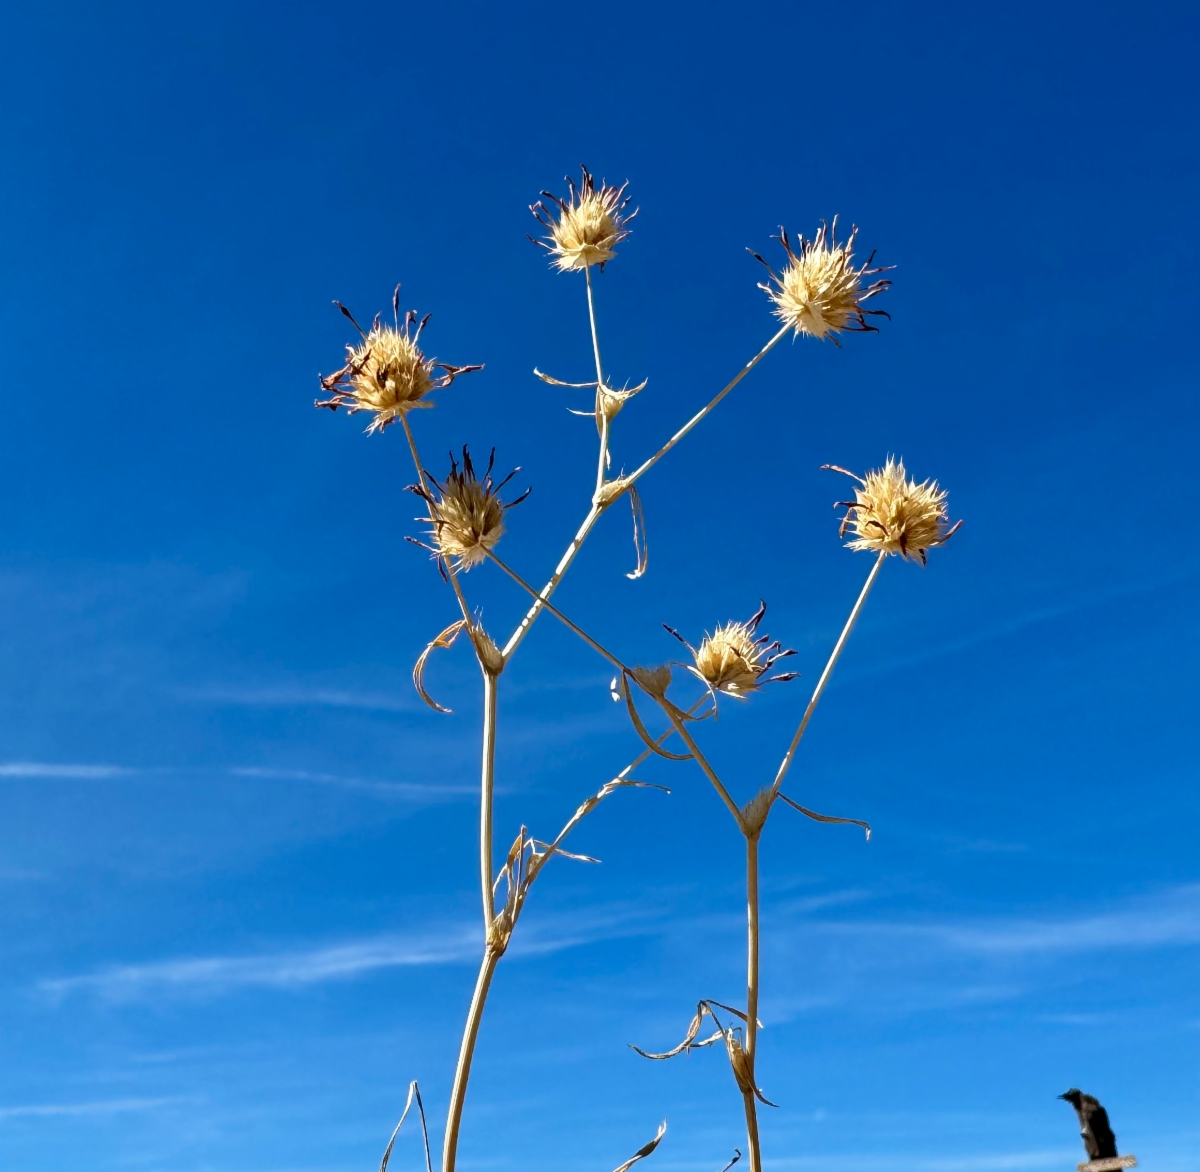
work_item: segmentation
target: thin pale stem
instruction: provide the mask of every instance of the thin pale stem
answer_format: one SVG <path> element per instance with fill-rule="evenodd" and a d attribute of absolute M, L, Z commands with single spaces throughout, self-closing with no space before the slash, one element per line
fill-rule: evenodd
<path fill-rule="evenodd" d="M 462 1114 L 477 1036 L 490 985 L 500 954 L 489 947 L 485 953 L 472 998 L 455 1073 L 443 1149 L 442 1172 L 454 1172 Z"/>
<path fill-rule="evenodd" d="M 597 331 L 592 280 L 590 273 L 591 266 L 587 265 L 585 271 L 589 319 L 597 379 L 596 400 L 597 421 L 600 438 L 595 494 L 599 492 L 604 483 L 607 469 L 608 459 L 609 420 L 603 409 L 603 392 L 605 386 Z"/>
<path fill-rule="evenodd" d="M 621 672 L 625 674 L 628 670 L 621 661 L 549 602 L 542 599 L 542 605 L 579 637 Z M 536 598 L 540 597 L 535 589 L 489 549 L 488 556 L 494 562 L 518 584 L 531 595 Z"/>
<path fill-rule="evenodd" d="M 744 1106 L 747 1130 L 748 1168 L 749 1172 L 761 1172 L 762 1166 L 759 1134 L 755 1096 L 752 1092 L 743 1092 Z"/>
<path fill-rule="evenodd" d="M 718 394 L 681 428 L 652 456 L 626 478 L 631 483 L 635 482 L 683 438 L 717 406 L 721 401 L 761 360 L 786 334 L 792 328 L 785 324 L 772 338 L 737 374 Z"/>
<path fill-rule="evenodd" d="M 557 565 L 550 579 L 540 592 L 536 593 L 534 602 L 504 646 L 502 653 L 506 662 L 515 651 L 558 586 L 604 509 L 593 503 L 581 526 Z"/>
<path fill-rule="evenodd" d="M 882 551 L 878 556 L 864 584 L 827 662 L 778 771 L 772 787 L 772 794 L 777 793 L 789 769 L 803 735 L 859 615 L 887 555 Z"/>
<path fill-rule="evenodd" d="M 755 1065 L 759 999 L 759 884 L 758 833 L 746 834 L 747 864 L 747 901 L 748 923 L 746 1025 L 745 1034 L 745 1050 L 752 1082 L 757 1085 Z M 749 1165 L 750 1172 L 761 1172 L 761 1155 L 757 1116 L 757 1106 L 753 1092 L 742 1091 L 746 1116 Z"/>
<path fill-rule="evenodd" d="M 497 677 L 485 668 L 483 672 L 484 686 L 484 712 L 482 749 L 480 815 L 480 868 L 485 941 L 495 915 L 493 887 L 493 825 L 494 779 L 497 711 Z"/>
<path fill-rule="evenodd" d="M 756 1041 L 759 995 L 759 948 L 758 835 L 747 835 L 747 884 L 748 940 L 746 1052 L 753 1063 Z"/>
<path fill-rule="evenodd" d="M 664 710 L 691 753 L 730 811 L 739 827 L 744 832 L 744 821 L 738 807 L 687 729 L 684 722 L 670 703 L 661 703 Z"/>
<path fill-rule="evenodd" d="M 415 467 L 420 485 L 427 498 L 430 494 L 428 483 L 409 422 L 406 414 L 401 414 L 400 417 Z M 450 563 L 449 559 L 443 558 L 442 563 L 457 599 L 464 618 L 469 624 L 471 621 L 469 609 L 454 568 Z"/>

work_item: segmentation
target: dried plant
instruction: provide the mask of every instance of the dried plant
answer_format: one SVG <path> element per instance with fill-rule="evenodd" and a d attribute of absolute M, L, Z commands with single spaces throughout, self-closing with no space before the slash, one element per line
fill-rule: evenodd
<path fill-rule="evenodd" d="M 343 306 L 361 339 L 348 347 L 346 365 L 321 382 L 329 397 L 317 406 L 374 413 L 368 433 L 401 422 L 417 478 L 412 490 L 426 505 L 424 545 L 453 591 L 460 617 L 431 640 L 414 665 L 414 682 L 421 697 L 438 712 L 449 712 L 426 691 L 425 676 L 432 651 L 449 649 L 465 631 L 481 669 L 483 698 L 479 864 L 482 958 L 458 1057 L 443 1143 L 442 1172 L 454 1172 L 474 1049 L 491 984 L 537 878 L 554 856 L 588 862 L 596 860 L 564 849 L 565 840 L 598 805 L 622 788 L 651 788 L 630 773 L 652 755 L 697 766 L 726 807 L 745 846 L 747 884 L 747 984 L 744 1009 L 703 997 L 680 1045 L 661 1053 L 637 1052 L 659 1061 L 722 1041 L 746 1118 L 748 1168 L 762 1172 L 758 1106 L 770 1103 L 756 1081 L 760 987 L 759 843 L 770 813 L 778 801 L 817 822 L 855 824 L 871 835 L 866 821 L 817 813 L 781 792 L 803 735 L 885 560 L 891 554 L 925 564 L 928 550 L 944 543 L 959 526 L 948 526 L 947 495 L 934 481 L 916 483 L 890 456 L 883 468 L 860 478 L 840 528 L 850 548 L 877 555 L 771 781 L 739 806 L 696 740 L 700 724 L 716 714 L 720 696 L 746 701 L 768 683 L 796 679 L 796 672 L 771 673 L 777 661 L 795 654 L 759 631 L 766 603 L 747 620 L 719 623 L 694 648 L 676 629 L 665 628 L 685 645 L 690 657 L 678 674 L 671 663 L 631 667 L 550 601 L 600 516 L 623 495 L 631 502 L 637 560 L 631 579 L 647 570 L 645 523 L 636 484 L 684 437 L 790 332 L 835 341 L 839 332 L 874 331 L 863 303 L 887 290 L 889 280 L 867 280 L 885 270 L 852 262 L 856 228 L 839 244 L 835 221 L 795 247 L 783 229 L 778 233 L 788 264 L 764 286 L 783 324 L 731 381 L 633 471 L 612 476 L 609 446 L 614 419 L 646 383 L 617 388 L 605 378 L 597 329 L 592 269 L 601 270 L 629 234 L 626 189 L 596 183 L 585 167 L 580 185 L 568 179 L 568 198 L 546 194 L 530 209 L 550 235 L 539 241 L 559 272 L 583 271 L 595 370 L 591 382 L 566 382 L 534 370 L 547 385 L 594 391 L 592 410 L 599 439 L 595 481 L 583 520 L 546 582 L 538 590 L 497 555 L 507 514 L 528 492 L 505 504 L 499 494 L 514 474 L 493 482 L 494 451 L 481 478 L 465 446 L 442 483 L 425 471 L 408 417 L 412 409 L 430 406 L 429 394 L 479 366 L 452 366 L 427 358 L 418 345 L 428 318 L 399 314 L 399 287 L 393 298 L 393 325 L 362 330 Z M 495 865 L 493 815 L 498 686 L 505 668 L 544 610 L 555 616 L 615 669 L 613 698 L 624 702 L 644 752 L 586 799 L 554 838 L 539 839 L 522 826 L 499 867 Z M 531 604 L 501 647 L 484 630 L 468 602 L 459 576 L 490 561 L 531 596 Z M 624 1172 L 657 1149 L 666 1124 L 617 1171 Z M 641 711 L 648 703 L 665 717 L 664 731 L 653 735 Z M 681 681 L 701 685 L 699 696 L 675 700 L 669 693 Z M 712 1035 L 699 1038 L 705 1017 L 717 1028 Z M 664 747 L 672 736 L 682 741 L 683 753 Z M 414 1082 L 404 1114 L 415 1099 L 425 1120 Z"/>

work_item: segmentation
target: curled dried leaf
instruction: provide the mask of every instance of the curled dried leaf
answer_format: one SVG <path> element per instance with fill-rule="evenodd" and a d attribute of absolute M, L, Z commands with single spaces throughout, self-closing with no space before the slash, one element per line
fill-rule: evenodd
<path fill-rule="evenodd" d="M 631 720 L 638 734 L 649 749 L 658 755 L 670 760 L 683 761 L 692 759 L 692 754 L 675 754 L 662 748 L 660 744 L 650 736 L 643 723 L 633 701 L 630 687 L 626 684 L 622 689 Z"/>
<path fill-rule="evenodd" d="M 436 649 L 448 649 L 452 647 L 457 637 L 467 625 L 466 620 L 460 619 L 446 627 L 434 640 L 429 643 L 419 657 L 413 669 L 413 682 L 418 693 L 427 704 L 438 712 L 449 714 L 452 710 L 441 705 L 431 698 L 424 686 L 423 678 L 428 658 L 431 652 Z"/>
<path fill-rule="evenodd" d="M 667 1128 L 665 1119 L 660 1125 L 654 1138 L 637 1151 L 631 1158 L 620 1165 L 614 1172 L 625 1172 L 642 1159 L 654 1152 L 664 1136 Z"/>
<path fill-rule="evenodd" d="M 804 807 L 780 792 L 777 796 L 787 804 L 813 820 L 825 823 L 844 824 L 856 825 L 864 829 L 866 840 L 870 840 L 872 832 L 870 824 L 861 820 L 849 818 L 823 815 Z"/>
<path fill-rule="evenodd" d="M 721 1172 L 727 1172 L 741 1159 L 742 1155 L 741 1150 L 735 1148 L 733 1157 L 721 1170 Z"/>

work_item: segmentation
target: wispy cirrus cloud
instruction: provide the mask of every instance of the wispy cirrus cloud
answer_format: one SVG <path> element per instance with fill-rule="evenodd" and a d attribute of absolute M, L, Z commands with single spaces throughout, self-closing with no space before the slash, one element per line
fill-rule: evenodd
<path fill-rule="evenodd" d="M 218 685 L 185 689 L 182 694 L 189 700 L 226 705 L 260 707 L 323 707 L 388 712 L 406 712 L 417 711 L 421 708 L 417 701 L 404 694 L 288 684 L 248 687 Z"/>
<path fill-rule="evenodd" d="M 373 780 L 317 771 L 253 766 L 232 767 L 229 771 L 232 776 L 254 779 L 293 781 L 360 790 L 424 803 L 451 800 L 478 792 L 477 786 L 435 783 Z"/>
<path fill-rule="evenodd" d="M 919 937 L 967 953 L 1001 955 L 1066 954 L 1104 950 L 1137 949 L 1200 943 L 1200 883 L 1179 886 L 1149 897 L 1133 900 L 1114 911 L 1080 916 L 1011 917 L 931 923 L 906 923 L 863 921 L 823 925 L 827 930 L 888 936 Z"/>
<path fill-rule="evenodd" d="M 148 1111 L 195 1100 L 186 1097 L 174 1096 L 170 1097 L 117 1099 L 77 1103 L 55 1103 L 9 1106 L 0 1106 L 0 1119 L 94 1116 L 101 1116 L 127 1112 Z"/>
<path fill-rule="evenodd" d="M 421 934 L 390 933 L 308 949 L 281 950 L 238 956 L 180 957 L 142 963 L 110 966 L 91 973 L 41 980 L 38 990 L 57 999 L 73 993 L 89 993 L 111 1001 L 127 1001 L 174 991 L 182 994 L 211 996 L 248 988 L 300 988 L 330 981 L 351 979 L 390 968 L 477 963 L 481 950 L 480 928 L 472 921 L 450 923 L 436 932 Z M 665 914 L 665 909 L 640 905 L 613 905 L 580 914 L 565 914 L 532 920 L 514 940 L 509 952 L 517 956 L 546 955 L 595 942 L 652 932 Z"/>
<path fill-rule="evenodd" d="M 136 771 L 126 767 L 104 764 L 54 763 L 23 761 L 0 763 L 0 777 L 61 779 L 99 780 L 122 776 L 128 776 Z"/>

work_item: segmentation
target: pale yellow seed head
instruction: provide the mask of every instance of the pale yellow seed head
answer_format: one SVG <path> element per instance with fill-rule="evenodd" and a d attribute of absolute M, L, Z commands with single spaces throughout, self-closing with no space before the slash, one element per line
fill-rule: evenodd
<path fill-rule="evenodd" d="M 455 366 L 426 357 L 419 344 L 421 334 L 429 319 L 429 314 L 417 324 L 417 313 L 409 310 L 401 320 L 399 310 L 399 285 L 393 297 L 394 326 L 383 325 L 377 317 L 369 332 L 364 333 L 347 308 L 335 302 L 359 332 L 362 342 L 348 346 L 345 366 L 321 381 L 321 388 L 331 397 L 316 400 L 315 406 L 336 411 L 345 407 L 350 416 L 364 410 L 374 415 L 367 432 L 381 431 L 414 409 L 433 406 L 426 396 L 432 391 L 447 387 L 461 374 L 481 369 L 478 365 Z"/>
<path fill-rule="evenodd" d="M 765 613 L 764 602 L 749 621 L 728 623 L 718 627 L 702 641 L 699 648 L 693 648 L 673 629 L 667 628 L 692 651 L 694 665 L 688 669 L 714 691 L 719 691 L 736 698 L 744 698 L 769 680 L 767 674 L 777 660 L 794 654 L 789 650 L 782 650 L 779 642 L 757 634 L 758 626 Z M 771 679 L 782 680 L 795 678 L 791 672 Z"/>
<path fill-rule="evenodd" d="M 936 481 L 926 481 L 919 484 L 907 477 L 903 462 L 889 457 L 883 468 L 868 472 L 864 478 L 854 477 L 860 484 L 855 490 L 855 501 L 840 502 L 848 510 L 842 522 L 841 535 L 852 532 L 852 539 L 845 544 L 851 549 L 898 555 L 925 565 L 927 550 L 943 543 L 959 528 L 960 522 L 948 528 L 947 492 L 940 489 Z"/>
<path fill-rule="evenodd" d="M 880 280 L 865 286 L 863 278 L 886 270 L 869 267 L 871 262 L 856 267 L 853 262 L 853 249 L 857 228 L 853 229 L 848 239 L 840 243 L 836 239 L 836 217 L 830 229 L 823 223 L 812 240 L 800 237 L 798 250 L 794 249 L 786 231 L 781 228 L 779 238 L 787 254 L 788 264 L 778 275 L 767 265 L 773 283 L 760 285 L 775 305 L 775 314 L 797 333 L 837 342 L 836 334 L 842 331 L 876 331 L 865 319 L 864 314 L 883 312 L 863 310 L 863 303 L 887 289 L 891 281 Z"/>
<path fill-rule="evenodd" d="M 413 490 L 426 501 L 430 509 L 426 520 L 432 525 L 429 534 L 432 544 L 428 546 L 437 557 L 450 563 L 456 571 L 468 570 L 484 561 L 505 532 L 504 513 L 524 499 L 528 491 L 507 505 L 500 500 L 498 492 L 511 476 L 494 486 L 491 474 L 494 454 L 482 479 L 478 479 L 468 449 L 464 446 L 462 468 L 454 460 L 444 485 L 440 485 L 426 472 L 432 489 L 414 486 Z"/>
<path fill-rule="evenodd" d="M 433 387 L 433 361 L 426 358 L 416 343 L 406 332 L 376 323 L 360 346 L 349 348 L 346 381 L 357 406 L 376 414 L 368 430 L 375 430 L 386 426 L 388 422 L 414 408 L 432 406 L 424 398 Z"/>
<path fill-rule="evenodd" d="M 592 265 L 602 266 L 616 255 L 615 246 L 630 233 L 626 226 L 636 213 L 626 214 L 625 185 L 617 189 L 602 182 L 599 188 L 586 168 L 582 168 L 583 178 L 579 185 L 568 179 L 570 194 L 565 200 L 548 192 L 541 193 L 556 206 L 552 209 L 540 201 L 531 207 L 533 214 L 549 232 L 548 240 L 535 242 L 550 251 L 552 264 L 560 271 L 582 270 Z"/>

